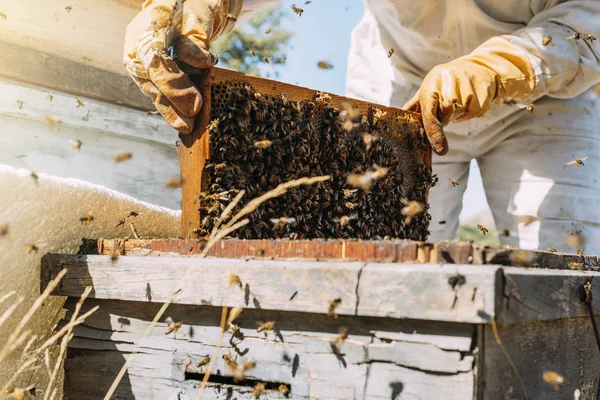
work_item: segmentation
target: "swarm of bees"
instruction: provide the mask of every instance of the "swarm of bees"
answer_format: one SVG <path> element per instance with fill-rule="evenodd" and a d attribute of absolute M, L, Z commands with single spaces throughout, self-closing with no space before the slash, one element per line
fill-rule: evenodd
<path fill-rule="evenodd" d="M 428 145 L 420 130 L 420 122 L 410 115 L 399 116 L 372 109 L 365 114 L 349 105 L 339 110 L 331 106 L 331 99 L 323 93 L 303 102 L 293 101 L 283 96 L 271 96 L 256 92 L 247 81 L 232 80 L 211 85 L 211 120 L 220 122 L 211 126 L 210 159 L 206 165 L 207 187 L 198 204 L 202 224 L 195 233 L 200 238 L 211 232 L 216 221 L 232 199 L 242 190 L 247 194 L 231 212 L 232 216 L 249 201 L 285 182 L 303 177 L 329 175 L 333 178 L 326 183 L 290 189 L 284 196 L 268 200 L 248 216 L 250 222 L 231 235 L 243 239 L 275 239 L 353 238 L 372 239 L 388 237 L 417 240 L 426 240 L 429 223 L 427 192 L 432 183 L 431 172 L 422 160 Z M 405 205 L 401 199 L 411 199 L 423 205 L 424 209 L 409 221 L 399 212 Z"/>

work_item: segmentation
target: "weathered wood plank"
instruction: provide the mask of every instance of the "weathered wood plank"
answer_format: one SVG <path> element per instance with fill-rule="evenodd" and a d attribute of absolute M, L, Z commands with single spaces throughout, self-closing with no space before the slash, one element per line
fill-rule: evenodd
<path fill-rule="evenodd" d="M 423 264 L 407 265 L 380 264 L 371 263 L 362 268 L 357 295 L 358 299 L 357 315 L 379 315 L 395 318 L 408 318 L 477 323 L 489 322 L 491 316 L 495 315 L 499 299 L 496 294 L 500 291 L 502 283 L 502 269 L 492 266 L 446 265 Z"/>
<path fill-rule="evenodd" d="M 502 308 L 499 312 L 498 323 L 512 323 L 525 320 L 538 320 L 577 317 L 589 315 L 587 309 L 582 300 L 584 284 L 588 281 L 595 282 L 594 278 L 598 278 L 600 274 L 596 272 L 540 269 L 504 268 L 505 283 L 503 297 Z M 592 305 L 596 311 L 600 313 L 600 283 L 592 285 Z"/>
<path fill-rule="evenodd" d="M 69 269 L 60 287 L 55 290 L 54 295 L 79 296 L 87 285 L 93 285 L 92 298 L 161 302 L 167 301 L 175 290 L 182 289 L 174 301 L 181 304 L 244 306 L 248 299 L 244 292 L 250 292 L 261 308 L 306 312 L 327 313 L 333 299 L 341 299 L 341 303 L 334 311 L 340 314 L 480 323 L 489 321 L 489 317 L 495 313 L 495 294 L 499 289 L 501 270 L 493 266 L 487 266 L 367 264 L 357 262 L 249 261 L 230 259 L 176 258 L 154 257 L 121 257 L 114 262 L 107 256 L 46 255 L 42 261 L 42 287 L 63 268 Z M 229 272 L 240 276 L 245 289 L 227 288 Z M 463 279 L 454 290 L 450 282 L 457 277 Z"/>
<path fill-rule="evenodd" d="M 345 316 L 336 319 L 320 314 L 270 311 L 250 308 L 244 310 L 237 321 L 244 339 L 236 342 L 239 354 L 229 342 L 231 334 L 226 332 L 222 350 L 213 371 L 215 379 L 230 378 L 231 374 L 221 356 L 228 353 L 242 363 L 251 358 L 257 365 L 245 375 L 255 381 L 287 383 L 292 389 L 292 398 L 379 398 L 391 382 L 400 379 L 414 389 L 406 389 L 408 393 L 428 384 L 437 390 L 424 393 L 423 399 L 436 399 L 444 385 L 456 385 L 460 393 L 466 393 L 472 382 L 465 378 L 471 370 L 473 354 L 471 350 L 449 349 L 443 350 L 433 344 L 424 344 L 421 337 L 411 338 L 411 331 L 432 337 L 449 333 L 469 341 L 473 340 L 473 329 L 468 325 L 448 323 Z M 194 387 L 205 368 L 196 364 L 213 353 L 219 333 L 220 308 L 208 306 L 194 307 L 172 304 L 166 314 L 183 324 L 177 334 L 165 335 L 166 323 L 159 323 L 146 339 L 142 335 L 161 304 L 89 299 L 81 312 L 100 304 L 100 309 L 86 320 L 84 325 L 76 328 L 70 346 L 71 357 L 65 362 L 68 373 L 66 393 L 73 398 L 82 394 L 82 388 L 89 388 L 85 398 L 93 400 L 101 397 L 127 356 L 139 345 L 139 354 L 133 360 L 119 391 L 120 398 L 129 399 L 167 398 L 177 391 L 185 390 L 190 398 L 196 393 Z M 394 377 L 389 383 L 382 379 L 383 389 L 373 386 L 371 370 L 375 364 L 385 364 L 396 367 Z M 339 359 L 332 351 L 330 342 L 335 339 L 340 325 L 347 328 L 349 336 L 341 345 Z M 222 395 L 229 390 L 246 397 L 253 390 L 243 382 L 221 385 Z M 264 335 L 256 332 L 256 320 L 274 320 L 278 331 Z M 373 329 L 388 338 L 398 332 L 406 332 L 404 340 L 378 339 L 372 336 Z M 69 299 L 67 308 L 72 310 L 77 299 Z M 269 392 L 268 397 L 280 398 L 276 392 Z M 207 395 L 212 397 L 214 389 L 209 387 Z M 441 373 L 446 377 L 441 381 L 437 381 Z M 428 357 L 416 357 L 422 352 Z M 186 363 L 188 374 L 183 373 Z M 363 395 L 367 388 L 369 396 Z"/>
<path fill-rule="evenodd" d="M 600 360 L 598 350 L 589 318 L 571 318 L 549 321 L 540 321 L 498 326 L 499 335 L 503 345 L 519 371 L 530 399 L 561 400 L 574 398 L 573 393 L 578 388 L 581 392 L 581 399 L 595 399 L 600 371 Z M 485 326 L 484 355 L 483 379 L 485 383 L 483 390 L 483 400 L 505 400 L 508 394 L 514 399 L 523 398 L 521 387 L 508 361 L 495 341 L 491 326 Z M 542 379 L 543 374 L 548 371 L 558 372 L 564 379 L 564 383 L 555 387 Z"/>

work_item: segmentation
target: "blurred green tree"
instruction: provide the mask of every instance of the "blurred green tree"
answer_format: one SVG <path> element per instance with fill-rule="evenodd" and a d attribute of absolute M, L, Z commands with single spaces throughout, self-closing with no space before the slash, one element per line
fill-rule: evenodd
<path fill-rule="evenodd" d="M 238 25 L 231 33 L 220 38 L 211 45 L 211 52 L 219 56 L 219 64 L 227 68 L 249 74 L 258 75 L 265 71 L 272 71 L 276 74 L 276 67 L 286 62 L 286 46 L 293 34 L 280 26 L 286 13 L 279 5 L 273 5 L 265 8 L 252 15 L 250 19 Z M 264 64 L 267 68 L 260 68 Z"/>

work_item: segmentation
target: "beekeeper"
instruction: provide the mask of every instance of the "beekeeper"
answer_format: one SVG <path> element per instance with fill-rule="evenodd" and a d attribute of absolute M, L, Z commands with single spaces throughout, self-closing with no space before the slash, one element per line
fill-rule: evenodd
<path fill-rule="evenodd" d="M 434 151 L 434 171 L 439 177 L 439 183 L 431 192 L 431 240 L 452 239 L 456 234 L 471 159 L 477 159 L 490 205 L 499 231 L 506 231 L 502 241 L 528 249 L 553 247 L 566 250 L 569 234 L 577 234 L 583 241 L 575 244 L 587 253 L 600 254 L 600 99 L 590 88 L 600 82 L 600 45 L 594 39 L 600 36 L 600 0 L 565 1 L 429 0 L 417 3 L 413 0 L 364 0 L 364 16 L 352 34 L 347 75 L 347 96 L 396 107 L 403 107 L 421 112 L 425 130 Z M 146 0 L 141 11 L 127 28 L 124 55 L 125 65 L 144 93 L 151 97 L 164 118 L 179 131 L 189 132 L 202 103 L 202 98 L 189 79 L 173 64 L 151 63 L 162 36 L 154 33 L 166 28 L 175 0 Z M 172 39 L 175 52 L 184 62 L 199 68 L 212 66 L 215 60 L 208 51 L 210 42 L 232 29 L 239 16 L 272 1 L 248 0 L 186 0 L 181 35 Z M 458 187 L 449 183 L 449 179 L 457 180 Z"/>

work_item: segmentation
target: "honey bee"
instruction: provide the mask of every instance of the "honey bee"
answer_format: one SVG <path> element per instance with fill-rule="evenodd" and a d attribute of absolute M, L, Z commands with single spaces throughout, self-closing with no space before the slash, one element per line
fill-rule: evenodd
<path fill-rule="evenodd" d="M 0 237 L 3 236 L 7 235 L 9 231 L 9 225 L 7 224 L 0 224 Z"/>
<path fill-rule="evenodd" d="M 328 70 L 333 68 L 333 64 L 330 63 L 326 61 L 318 61 L 317 66 L 319 69 L 323 69 Z"/>
<path fill-rule="evenodd" d="M 117 223 L 116 227 L 124 226 L 125 222 L 125 219 L 119 219 Z"/>
<path fill-rule="evenodd" d="M 120 152 L 113 157 L 113 161 L 116 163 L 118 163 L 126 161 L 132 159 L 132 155 L 133 156 L 131 152 Z"/>
<path fill-rule="evenodd" d="M 39 249 L 35 243 L 31 243 L 26 249 L 26 252 L 29 254 L 33 252 L 37 253 Z"/>
<path fill-rule="evenodd" d="M 274 321 L 263 322 L 257 329 L 257 332 L 265 332 L 273 330 L 275 323 Z"/>
<path fill-rule="evenodd" d="M 199 368 L 201 367 L 209 364 L 211 359 L 208 355 L 201 360 L 201 361 L 197 363 L 197 367 Z"/>
<path fill-rule="evenodd" d="M 80 149 L 82 145 L 83 144 L 81 140 L 77 139 L 76 140 L 72 140 L 71 142 L 73 149 L 80 150 Z"/>
<path fill-rule="evenodd" d="M 416 201 L 410 201 L 406 203 L 406 206 L 401 209 L 401 214 L 406 217 L 412 217 L 422 213 L 424 211 L 424 207 L 420 202 Z"/>
<path fill-rule="evenodd" d="M 254 144 L 254 146 L 260 149 L 266 149 L 270 147 L 273 143 L 271 140 L 268 140 L 264 139 L 266 140 L 256 141 Z"/>
<path fill-rule="evenodd" d="M 448 181 L 453 187 L 455 187 L 459 185 L 459 182 L 451 178 L 449 178 Z"/>
<path fill-rule="evenodd" d="M 267 57 L 264 57 L 263 60 L 264 63 L 269 63 L 270 61 L 271 60 Z"/>
<path fill-rule="evenodd" d="M 544 47 L 548 45 L 552 40 L 552 37 L 550 36 L 544 36 L 544 38 L 542 40 L 542 44 Z"/>
<path fill-rule="evenodd" d="M 259 383 L 256 384 L 253 390 L 253 395 L 255 399 L 259 399 L 264 393 L 266 389 L 264 384 L 259 382 Z"/>
<path fill-rule="evenodd" d="M 301 16 L 304 11 L 302 8 L 298 7 L 294 4 L 291 7 L 292 11 L 296 14 L 300 16 Z"/>
<path fill-rule="evenodd" d="M 519 216 L 519 223 L 523 223 L 525 227 L 526 226 L 527 226 L 533 222 L 537 220 L 538 219 L 534 216 Z"/>
<path fill-rule="evenodd" d="M 270 219 L 271 223 L 275 224 L 274 225 L 273 230 L 278 230 L 283 229 L 283 227 L 287 224 L 292 224 L 296 222 L 296 219 L 292 217 L 293 218 L 283 217 L 279 217 L 281 218 L 274 219 Z"/>
<path fill-rule="evenodd" d="M 525 108 L 526 108 L 526 109 L 529 113 L 533 113 L 534 109 L 534 104 L 532 103 L 528 103 L 530 104 L 527 104 Z"/>
<path fill-rule="evenodd" d="M 278 63 L 283 63 L 285 62 L 287 58 L 286 56 L 283 56 L 278 59 Z"/>
<path fill-rule="evenodd" d="M 205 128 L 211 131 L 215 129 L 219 126 L 220 121 L 217 117 L 217 119 L 212 120 L 208 126 Z"/>
<path fill-rule="evenodd" d="M 345 189 L 343 190 L 344 196 L 345 198 L 349 198 L 354 196 L 358 191 L 358 189 Z"/>
<path fill-rule="evenodd" d="M 363 135 L 363 142 L 365 145 L 367 152 L 372 147 L 373 143 L 379 139 L 379 136 L 367 133 Z"/>
<path fill-rule="evenodd" d="M 79 220 L 82 224 L 88 225 L 89 224 L 94 220 L 94 216 L 90 214 L 88 214 L 88 215 L 80 217 Z"/>
<path fill-rule="evenodd" d="M 351 220 L 356 218 L 356 216 L 349 216 L 345 215 L 337 219 L 334 220 L 334 221 L 339 223 L 340 225 L 340 229 L 344 229 L 345 226 L 349 225 L 349 224 Z"/>
<path fill-rule="evenodd" d="M 390 58 L 391 58 L 394 53 L 394 49 L 392 48 L 390 48 L 387 54 L 387 57 Z"/>
<path fill-rule="evenodd" d="M 159 112 L 156 110 L 152 110 L 147 112 L 147 116 L 153 116 L 158 114 Z"/>
<path fill-rule="evenodd" d="M 335 341 L 333 342 L 340 343 L 344 341 L 348 338 L 348 332 L 347 328 L 343 327 L 341 327 L 340 326 L 338 336 L 333 340 Z"/>
<path fill-rule="evenodd" d="M 578 167 L 581 166 L 585 166 L 584 161 L 589 157 L 583 157 L 579 158 L 576 158 L 573 160 L 566 163 L 564 164 L 567 165 L 574 165 Z"/>
<path fill-rule="evenodd" d="M 167 335 L 171 333 L 175 333 L 181 328 L 182 324 L 181 322 L 175 322 L 171 317 L 167 317 L 165 320 L 166 324 L 167 322 L 168 327 L 165 333 Z"/>
<path fill-rule="evenodd" d="M 564 384 L 564 377 L 558 373 L 553 371 L 545 371 L 542 376 L 542 378 L 546 383 L 556 386 L 554 387 L 559 387 Z"/>
<path fill-rule="evenodd" d="M 51 102 L 53 101 L 53 96 L 54 95 L 48 94 L 45 99 Z"/>
<path fill-rule="evenodd" d="M 118 259 L 120 255 L 118 252 L 114 252 L 111 256 L 111 262 L 116 262 Z"/>
<path fill-rule="evenodd" d="M 19 110 L 20 109 L 22 109 L 24 102 L 20 100 L 15 101 L 17 102 Z"/>
<path fill-rule="evenodd" d="M 335 298 L 329 305 L 329 307 L 327 315 L 332 317 L 337 318 L 338 316 L 335 311 L 337 307 L 341 304 L 342 300 L 341 298 Z"/>
<path fill-rule="evenodd" d="M 232 273 L 228 273 L 228 279 L 229 287 L 236 285 L 240 287 L 240 290 L 242 287 L 242 282 L 240 277 L 236 274 Z"/>
<path fill-rule="evenodd" d="M 584 256 L 584 254 L 583 250 L 579 249 L 576 251 L 576 254 L 580 256 Z"/>
<path fill-rule="evenodd" d="M 582 271 L 584 268 L 583 264 L 578 262 L 571 262 L 569 264 L 568 262 L 568 267 L 571 271 L 572 270 Z"/>
<path fill-rule="evenodd" d="M 81 99 L 77 98 L 76 97 L 77 108 L 82 107 L 84 107 L 84 103 Z"/>
<path fill-rule="evenodd" d="M 36 172 L 32 171 L 31 170 L 31 174 L 30 174 L 32 178 L 36 181 L 39 179 L 39 175 Z"/>
<path fill-rule="evenodd" d="M 488 229 L 482 225 L 480 224 L 478 224 L 477 227 L 477 229 L 483 233 L 483 235 L 486 235 L 488 233 Z"/>
<path fill-rule="evenodd" d="M 363 190 L 367 191 L 371 189 L 374 182 L 386 176 L 388 171 L 387 168 L 378 167 L 375 171 L 368 171 L 363 174 L 348 174 L 347 179 L 347 183 L 352 186 Z"/>
<path fill-rule="evenodd" d="M 62 121 L 58 118 L 52 115 L 48 115 L 44 118 L 44 122 L 51 128 L 55 125 L 61 122 Z"/>
<path fill-rule="evenodd" d="M 500 236 L 505 237 L 509 237 L 510 235 L 510 231 L 507 229 L 505 229 L 500 232 Z"/>
<path fill-rule="evenodd" d="M 567 244 L 572 248 L 573 248 L 577 249 L 582 247 L 583 243 L 583 238 L 580 232 L 578 231 L 570 233 L 567 239 Z"/>
<path fill-rule="evenodd" d="M 7 19 L 7 15 L 5 13 L 1 12 L 0 13 L 0 19 L 5 20 Z"/>
<path fill-rule="evenodd" d="M 269 34 L 273 31 L 271 30 L 273 29 L 270 28 L 266 29 L 264 33 L 267 34 Z"/>
<path fill-rule="evenodd" d="M 592 43 L 597 39 L 596 37 L 590 34 L 582 34 L 583 39 L 591 42 Z"/>
<path fill-rule="evenodd" d="M 137 211 L 129 211 L 127 215 L 127 217 L 137 217 L 139 214 L 139 212 Z"/>
<path fill-rule="evenodd" d="M 235 307 L 231 309 L 228 319 L 228 321 L 231 325 L 233 322 L 233 321 L 239 317 L 243 310 L 243 308 L 241 307 Z"/>
<path fill-rule="evenodd" d="M 284 384 L 280 384 L 278 388 L 278 390 L 285 398 L 289 397 L 290 391 L 290 390 L 288 386 Z"/>
<path fill-rule="evenodd" d="M 73 6 L 71 5 L 67 5 L 65 8 L 65 9 L 69 14 L 73 8 Z"/>
<path fill-rule="evenodd" d="M 358 208 L 358 203 L 348 202 L 346 202 L 345 205 L 348 209 L 352 210 L 356 208 L 357 206 Z"/>
<path fill-rule="evenodd" d="M 181 177 L 177 176 L 178 177 L 173 177 L 166 181 L 164 186 L 167 188 L 180 188 L 182 185 L 182 181 Z"/>
<path fill-rule="evenodd" d="M 547 248 L 546 252 L 547 250 L 547 252 L 556 253 L 557 251 L 555 247 L 549 247 L 551 248 Z"/>
<path fill-rule="evenodd" d="M 256 56 L 256 52 L 253 50 L 251 50 L 250 53 L 251 56 L 254 57 Z"/>
<path fill-rule="evenodd" d="M 578 32 L 576 32 L 572 35 L 565 38 L 567 39 L 571 39 L 580 40 L 581 38 L 581 34 Z"/>

